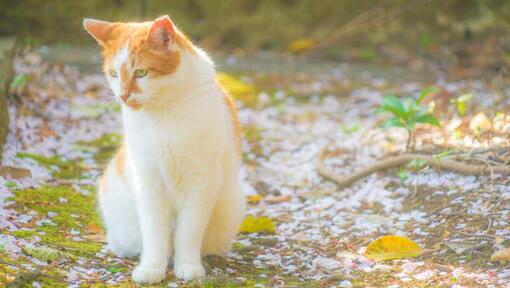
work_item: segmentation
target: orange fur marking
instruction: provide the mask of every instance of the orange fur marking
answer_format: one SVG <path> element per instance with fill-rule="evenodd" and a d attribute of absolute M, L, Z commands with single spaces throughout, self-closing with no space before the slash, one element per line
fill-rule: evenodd
<path fill-rule="evenodd" d="M 104 48 L 103 52 L 104 60 L 104 71 L 108 71 L 112 60 L 116 53 L 127 43 L 130 54 L 131 62 L 142 69 L 149 69 L 149 76 L 154 77 L 170 74 L 176 71 L 181 61 L 181 56 L 179 52 L 166 49 L 165 47 L 159 47 L 148 39 L 149 34 L 152 22 L 146 22 L 144 23 L 113 23 L 109 32 L 108 38 L 104 43 Z M 183 33 L 178 30 L 174 26 L 175 32 L 171 40 L 178 44 L 180 48 L 196 55 L 196 51 L 191 41 L 186 38 Z"/>
<path fill-rule="evenodd" d="M 224 97 L 224 101 L 226 105 L 228 108 L 231 118 L 232 124 L 234 131 L 234 135 L 236 142 L 236 146 L 237 146 L 240 152 L 241 148 L 241 127 L 240 120 L 237 113 L 237 108 L 233 99 L 225 89 L 217 82 L 218 85 L 223 93 Z"/>
<path fill-rule="evenodd" d="M 116 156 L 115 157 L 115 168 L 117 172 L 121 178 L 125 179 L 125 165 L 126 151 L 125 146 L 121 146 Z"/>

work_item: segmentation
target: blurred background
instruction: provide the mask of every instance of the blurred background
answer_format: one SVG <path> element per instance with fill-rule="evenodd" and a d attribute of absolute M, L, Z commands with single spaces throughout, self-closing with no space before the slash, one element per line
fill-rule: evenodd
<path fill-rule="evenodd" d="M 341 61 L 400 64 L 422 69 L 424 62 L 454 64 L 462 68 L 475 67 L 498 71 L 508 64 L 510 56 L 510 1 L 498 0 L 477 1 L 473 0 L 365 0 L 324 0 L 319 2 L 312 0 L 231 0 L 218 1 L 196 0 L 138 0 L 134 1 L 118 0 L 63 1 L 25 0 L 1 0 L 0 5 L 0 36 L 17 36 L 18 41 L 24 45 L 41 46 L 45 45 L 59 50 L 59 57 L 68 57 L 70 61 L 81 62 L 76 57 L 90 58 L 98 52 L 65 54 L 62 49 L 69 47 L 95 47 L 94 43 L 82 28 L 82 18 L 87 17 L 115 21 L 139 21 L 152 19 L 160 15 L 167 14 L 198 44 L 217 55 L 251 56 L 265 52 L 294 55 L 298 54 L 300 58 L 313 58 L 331 61 Z"/>

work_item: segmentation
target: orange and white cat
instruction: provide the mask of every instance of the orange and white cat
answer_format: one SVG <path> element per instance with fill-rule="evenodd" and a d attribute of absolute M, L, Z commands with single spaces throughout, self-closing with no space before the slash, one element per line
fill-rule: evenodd
<path fill-rule="evenodd" d="M 206 53 L 193 45 L 173 24 L 167 15 L 151 22 L 137 23 L 113 23 L 90 19 L 84 19 L 84 27 L 103 48 L 105 74 L 116 99 L 121 103 L 124 132 L 124 144 L 106 170 L 99 184 L 100 207 L 106 228 L 109 248 L 119 256 L 140 256 L 140 263 L 131 274 L 135 282 L 156 283 L 165 278 L 167 265 L 173 260 L 175 276 L 181 279 L 192 280 L 206 275 L 200 259 L 207 254 L 225 255 L 229 250 L 244 214 L 245 198 L 240 186 L 239 173 L 241 163 L 240 148 L 240 126 L 232 99 L 217 85 L 214 65 Z"/>

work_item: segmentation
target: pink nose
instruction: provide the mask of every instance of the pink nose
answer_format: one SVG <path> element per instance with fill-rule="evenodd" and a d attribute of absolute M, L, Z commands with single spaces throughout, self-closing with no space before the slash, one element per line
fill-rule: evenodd
<path fill-rule="evenodd" d="M 128 102 L 127 101 L 130 96 L 130 95 L 129 93 L 125 93 L 121 95 L 120 97 L 124 102 Z"/>

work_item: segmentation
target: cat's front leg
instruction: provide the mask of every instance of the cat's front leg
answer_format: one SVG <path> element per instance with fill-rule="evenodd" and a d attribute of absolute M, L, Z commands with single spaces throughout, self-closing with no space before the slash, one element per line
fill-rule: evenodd
<path fill-rule="evenodd" d="M 161 182 L 154 177 L 158 173 L 146 173 L 135 178 L 135 194 L 140 226 L 142 237 L 142 251 L 140 259 L 140 264 L 133 270 L 132 277 L 135 282 L 146 283 L 160 283 L 165 277 L 168 264 L 168 258 L 170 249 L 169 242 L 171 222 L 169 201 L 162 188 Z"/>
<path fill-rule="evenodd" d="M 198 174 L 193 175 L 196 180 L 188 187 L 186 196 L 179 212 L 175 235 L 175 254 L 174 269 L 176 277 L 185 280 L 191 280 L 205 276 L 205 271 L 201 263 L 201 248 L 206 228 L 209 222 L 216 199 L 218 191 L 218 181 L 219 177 L 212 172 L 219 170 L 212 169 L 207 176 L 203 174 L 197 178 Z"/>

